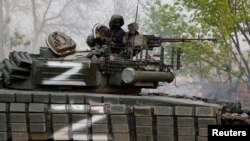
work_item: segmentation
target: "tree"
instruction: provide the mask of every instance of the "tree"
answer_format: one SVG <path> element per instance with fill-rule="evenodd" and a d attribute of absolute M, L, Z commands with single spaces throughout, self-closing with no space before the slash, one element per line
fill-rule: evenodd
<path fill-rule="evenodd" d="M 211 80 L 213 81 L 230 83 L 233 85 L 240 80 L 242 81 L 249 80 L 248 66 L 241 51 L 239 36 L 240 32 L 247 41 L 249 36 L 242 34 L 247 30 L 242 26 L 247 27 L 246 21 L 244 22 L 240 22 L 234 19 L 247 19 L 246 16 L 241 18 L 237 15 L 239 11 L 236 14 L 232 13 L 232 5 L 225 2 L 229 0 L 218 1 L 214 0 L 209 1 L 203 0 L 193 0 L 189 1 L 179 0 L 175 0 L 175 4 L 164 4 L 159 0 L 156 1 L 147 7 L 146 6 L 148 18 L 146 21 L 148 32 L 157 34 L 162 36 L 181 37 L 194 37 L 192 38 L 202 37 L 206 38 L 209 37 L 218 39 L 217 43 L 201 42 L 196 42 L 184 44 L 183 43 L 171 45 L 172 46 L 180 48 L 184 51 L 183 59 L 184 67 L 182 70 L 182 74 L 189 74 L 198 75 L 201 80 Z M 240 13 L 246 13 L 247 5 L 246 8 L 236 8 L 244 11 Z M 238 28 L 235 33 L 235 27 L 239 27 Z M 231 23 L 235 23 L 233 27 Z M 243 4 L 246 5 L 250 2 Z M 240 3 L 244 3 L 243 0 Z M 236 50 L 237 52 L 239 55 L 236 54 Z M 244 65 L 244 69 L 242 69 Z"/>
<path fill-rule="evenodd" d="M 30 41 L 28 40 L 26 35 L 21 32 L 18 28 L 10 29 L 12 11 L 11 6 L 11 2 L 14 6 L 17 2 L 16 1 L 6 0 L 1 0 L 0 3 L 0 42 L 0 60 L 6 58 L 9 52 L 10 51 L 15 47 L 22 45 L 28 45 Z"/>
<path fill-rule="evenodd" d="M 33 43 L 33 48 L 34 46 L 33 52 L 38 50 L 36 46 L 37 44 L 41 45 L 41 42 L 44 42 L 44 38 L 49 34 L 54 31 L 60 31 L 64 32 L 69 35 L 74 39 L 75 38 L 73 37 L 78 38 L 81 36 L 87 36 L 86 33 L 90 34 L 85 30 L 90 29 L 91 32 L 91 30 L 93 26 L 94 25 L 89 23 L 94 20 L 91 19 L 99 19 L 91 13 L 99 10 L 100 11 L 96 5 L 100 4 L 103 1 L 97 0 L 93 1 L 71 0 L 57 1 L 53 0 L 49 0 L 41 1 L 31 0 L 33 21 L 34 34 Z"/>
<path fill-rule="evenodd" d="M 49 11 L 51 7 L 53 0 L 45 1 L 40 1 L 40 3 L 35 0 L 31 0 L 32 9 L 33 23 L 34 32 L 33 45 L 33 51 L 35 51 L 37 49 L 36 46 L 41 33 L 42 33 L 44 29 L 48 23 L 54 20 L 60 19 L 62 15 L 62 14 L 67 7 L 69 5 L 70 1 L 67 1 L 57 14 L 56 14 L 52 16 L 47 16 L 49 15 Z M 39 7 L 43 6 L 46 5 L 45 8 L 46 9 L 38 8 Z M 45 11 L 42 11 L 43 10 Z"/>
<path fill-rule="evenodd" d="M 135 5 L 135 1 L 132 2 L 128 0 L 123 1 L 121 0 L 111 0 L 107 1 L 99 0 L 90 1 L 82 0 L 45 0 L 41 1 L 35 0 L 2 0 L 3 5 L 1 6 L 4 10 L 3 14 L 3 22 L 6 22 L 6 26 L 3 28 L 5 33 L 4 46 L 7 48 L 4 48 L 6 56 L 10 51 L 15 50 L 23 50 L 27 51 L 31 53 L 37 53 L 40 46 L 47 46 L 44 40 L 49 33 L 56 31 L 60 31 L 65 33 L 71 37 L 76 41 L 78 47 L 82 45 L 84 46 L 86 37 L 90 34 L 94 24 L 99 23 L 107 24 L 109 21 L 112 14 L 123 14 L 126 22 L 134 21 L 134 17 L 136 8 Z M 20 38 L 24 41 L 20 44 L 21 46 L 13 48 L 12 46 L 20 43 Z M 32 43 L 27 47 L 22 47 L 29 41 Z M 23 26 L 28 26 L 26 25 L 30 25 L 30 27 L 24 29 Z"/>
<path fill-rule="evenodd" d="M 134 22 L 135 20 L 136 9 L 137 1 L 135 0 L 136 1 L 126 0 L 114 0 L 113 3 L 113 8 L 114 6 L 113 13 L 114 14 L 119 14 L 123 16 L 126 22 L 127 21 Z"/>
<path fill-rule="evenodd" d="M 208 1 L 200 0 L 194 1 L 196 0 L 186 1 L 178 0 L 179 4 L 183 5 L 188 9 L 194 11 L 192 20 L 198 21 L 202 28 L 207 28 L 206 29 L 211 31 L 216 36 L 221 38 L 223 42 L 222 48 L 227 49 L 232 56 L 233 60 L 237 62 L 238 66 L 238 70 L 244 70 L 244 75 L 241 73 L 242 76 L 237 76 L 242 78 L 240 79 L 245 79 L 245 81 L 249 81 L 250 79 L 249 56 L 248 58 L 249 54 L 245 55 L 243 53 L 243 46 L 245 46 L 245 50 L 249 50 L 250 48 L 250 1 L 246 0 L 222 0 L 218 1 L 214 0 Z M 248 43 L 243 44 L 244 40 Z"/>

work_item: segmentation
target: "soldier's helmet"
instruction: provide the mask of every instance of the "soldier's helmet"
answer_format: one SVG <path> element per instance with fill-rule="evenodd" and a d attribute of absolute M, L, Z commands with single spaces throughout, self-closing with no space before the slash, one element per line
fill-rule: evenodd
<path fill-rule="evenodd" d="M 119 15 L 112 15 L 112 16 L 109 23 L 109 27 L 112 28 L 119 28 L 123 26 L 124 25 L 124 21 L 123 16 Z"/>
<path fill-rule="evenodd" d="M 133 22 L 134 23 L 130 23 L 128 26 L 128 30 L 131 31 L 137 31 L 139 28 L 137 23 Z"/>
<path fill-rule="evenodd" d="M 98 23 L 96 24 L 95 24 L 92 30 L 92 34 L 95 39 L 103 39 L 101 38 L 106 37 L 107 33 L 109 30 L 109 28 L 102 24 Z"/>

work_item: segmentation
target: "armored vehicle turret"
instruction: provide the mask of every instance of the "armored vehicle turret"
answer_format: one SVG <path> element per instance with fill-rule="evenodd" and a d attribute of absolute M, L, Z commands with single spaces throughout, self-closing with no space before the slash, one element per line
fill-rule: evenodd
<path fill-rule="evenodd" d="M 166 42 L 187 42 L 201 39 L 182 39 L 162 38 L 151 35 L 146 35 L 126 36 L 123 43 L 114 43 L 111 41 L 106 41 L 105 44 L 100 45 L 99 49 L 88 52 L 75 52 L 76 44 L 70 37 L 63 33 L 59 32 L 53 32 L 47 37 L 46 42 L 49 47 L 40 47 L 40 54 L 30 54 L 26 52 L 19 52 L 15 51 L 9 54 L 9 59 L 6 59 L 2 62 L 3 66 L 1 70 L 2 74 L 2 83 L 3 87 L 11 89 L 22 89 L 33 90 L 37 89 L 41 90 L 49 88 L 56 89 L 72 89 L 73 92 L 76 86 L 77 90 L 81 90 L 90 92 L 113 93 L 118 93 L 116 92 L 123 93 L 138 94 L 141 88 L 156 88 L 159 82 L 166 82 L 171 83 L 176 78 L 172 71 L 175 66 L 180 67 L 180 51 L 175 54 L 178 54 L 175 61 L 170 62 L 178 62 L 178 64 L 164 64 L 164 49 L 161 43 Z M 106 28 L 95 26 L 93 35 L 95 40 L 99 39 L 103 36 L 102 31 Z M 148 53 L 155 47 L 161 48 L 160 49 L 159 59 L 156 59 Z M 94 56 L 93 54 L 98 51 L 100 52 Z M 92 57 L 86 57 L 92 55 Z"/>

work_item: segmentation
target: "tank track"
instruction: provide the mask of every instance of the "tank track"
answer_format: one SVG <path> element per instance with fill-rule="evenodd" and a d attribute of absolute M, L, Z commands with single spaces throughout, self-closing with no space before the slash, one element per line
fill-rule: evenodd
<path fill-rule="evenodd" d="M 206 100 L 200 100 L 192 98 L 180 97 L 156 96 L 137 96 L 115 95 L 65 92 L 51 92 L 10 90 L 0 90 L 0 141 L 14 140 L 70 140 L 93 141 L 166 141 L 166 140 L 173 141 L 181 140 L 190 141 L 207 140 L 207 125 L 212 124 L 224 124 L 224 120 L 229 121 L 229 117 L 232 117 L 232 113 L 240 109 L 235 103 Z"/>

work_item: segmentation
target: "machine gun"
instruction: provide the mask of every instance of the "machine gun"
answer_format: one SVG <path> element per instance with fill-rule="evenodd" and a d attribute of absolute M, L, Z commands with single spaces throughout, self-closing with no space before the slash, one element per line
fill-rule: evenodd
<path fill-rule="evenodd" d="M 152 63 L 147 60 L 147 58 L 149 50 L 153 50 L 153 48 L 158 47 L 160 47 L 160 52 L 161 52 L 159 56 L 160 60 L 156 61 L 154 61 L 154 64 L 158 64 L 155 66 L 160 66 L 160 70 L 163 70 L 167 68 L 169 69 L 173 69 L 175 68 L 178 70 L 181 66 L 181 62 L 180 58 L 182 53 L 182 51 L 179 47 L 178 49 L 174 48 L 172 49 L 171 56 L 171 63 L 166 65 L 164 63 L 164 48 L 162 45 L 162 43 L 166 42 L 173 43 L 184 42 L 203 41 L 212 41 L 212 42 L 216 41 L 216 39 L 210 38 L 166 38 L 158 37 L 154 35 L 138 35 L 130 37 L 129 36 L 128 43 L 128 50 L 130 50 L 130 58 L 134 58 L 135 55 L 136 57 L 136 61 L 138 62 L 142 62 L 142 60 L 145 60 L 146 64 Z M 141 52 L 145 51 L 145 57 L 144 57 L 139 53 Z"/>
<path fill-rule="evenodd" d="M 138 35 L 134 37 L 134 45 L 137 46 L 147 46 L 148 48 L 159 47 L 160 47 L 162 43 L 167 42 L 171 43 L 184 42 L 202 41 L 216 41 L 216 39 L 210 38 L 166 38 L 158 37 L 154 35 Z"/>

